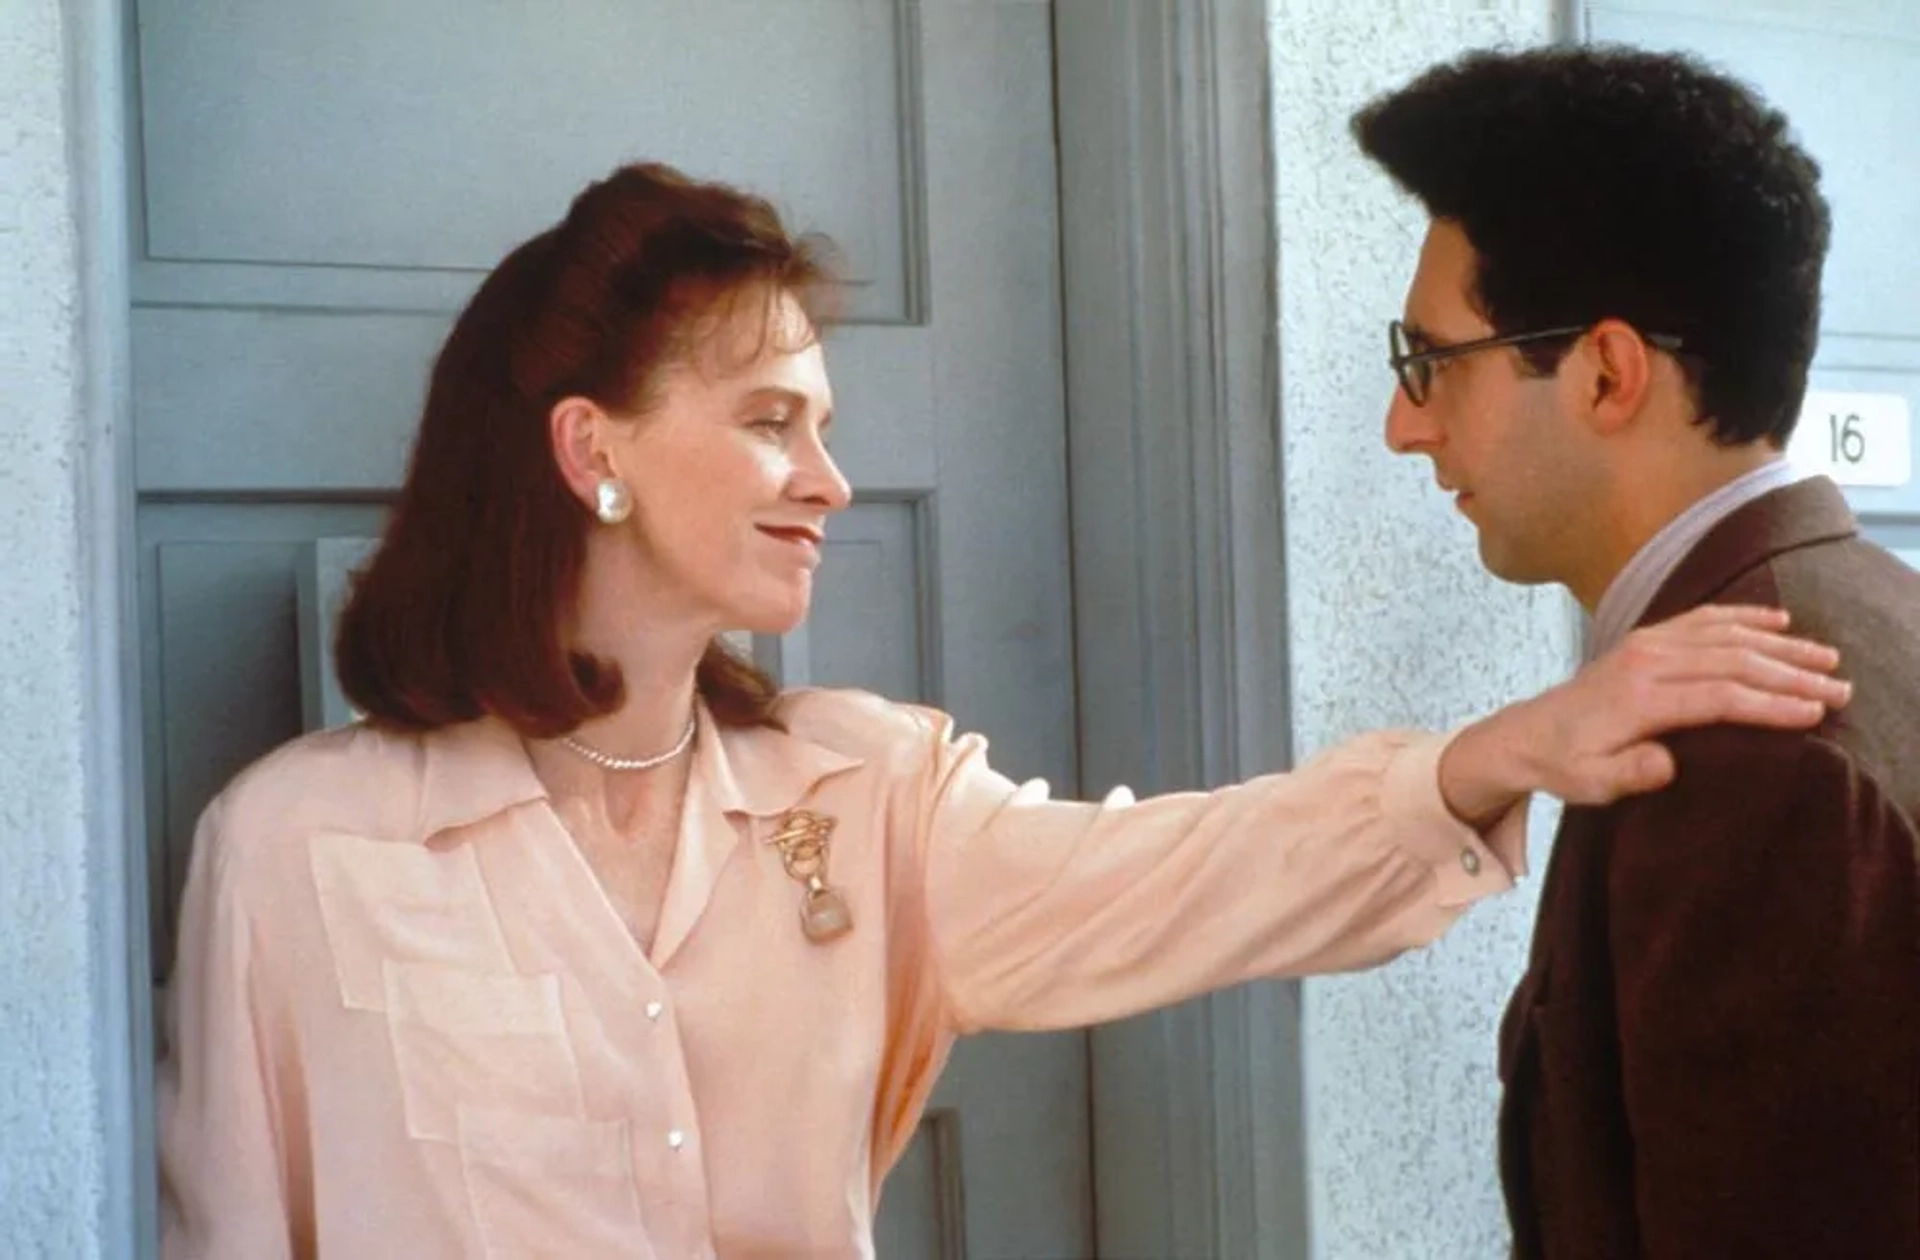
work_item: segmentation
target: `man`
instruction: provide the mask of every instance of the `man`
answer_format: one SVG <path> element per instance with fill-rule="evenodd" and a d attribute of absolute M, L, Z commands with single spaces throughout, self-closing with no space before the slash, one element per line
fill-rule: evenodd
<path fill-rule="evenodd" d="M 1829 221 L 1814 162 L 1788 137 L 1786 120 L 1744 88 L 1688 59 L 1620 49 L 1556 49 L 1463 58 L 1364 108 L 1353 121 L 1361 148 L 1427 208 L 1431 220 L 1391 353 L 1400 382 L 1385 423 L 1393 450 L 1424 455 L 1474 527 L 1486 567 L 1514 583 L 1563 583 L 1593 616 L 1591 652 L 1605 651 L 1640 626 L 1708 602 L 1785 606 L 1797 631 L 1838 646 L 1855 699 L 1807 734 L 1718 726 L 1668 739 L 1679 772 L 1672 787 L 1607 808 L 1567 810 L 1544 882 L 1531 962 L 1502 1027 L 1501 1163 L 1518 1257 L 1920 1257 L 1920 878 L 1920 576 L 1865 540 L 1832 482 L 1796 479 L 1781 456 L 1801 406 L 1814 345 Z"/>

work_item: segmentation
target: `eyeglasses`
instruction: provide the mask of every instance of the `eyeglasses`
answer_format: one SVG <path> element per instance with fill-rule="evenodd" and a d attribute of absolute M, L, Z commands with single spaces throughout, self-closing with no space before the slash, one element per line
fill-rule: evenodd
<path fill-rule="evenodd" d="M 1433 375 L 1433 365 L 1448 359 L 1485 350 L 1584 335 L 1592 325 L 1569 326 L 1416 349 L 1414 333 L 1397 318 L 1389 323 L 1389 363 L 1409 401 L 1423 407 L 1427 401 Z M 1654 347 L 1671 353 L 1680 350 L 1683 344 L 1681 337 L 1664 334 L 1645 334 L 1644 339 Z"/>

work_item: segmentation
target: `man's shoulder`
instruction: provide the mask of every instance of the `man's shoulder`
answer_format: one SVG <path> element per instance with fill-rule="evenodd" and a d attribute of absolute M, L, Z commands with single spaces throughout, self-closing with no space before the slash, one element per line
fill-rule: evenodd
<path fill-rule="evenodd" d="M 1738 899 L 1754 888 L 1830 883 L 1835 872 L 1883 867 L 1890 859 L 1912 864 L 1919 853 L 1913 812 L 1875 771 L 1827 730 L 1794 732 L 1735 726 L 1718 726 L 1674 733 L 1664 740 L 1673 753 L 1678 773 L 1665 789 L 1624 800 L 1598 813 L 1591 842 L 1615 895 L 1633 896 L 1635 889 L 1693 887 L 1709 899 Z"/>
<path fill-rule="evenodd" d="M 1623 814 L 1631 814 L 1633 805 L 1651 806 L 1693 804 L 1730 806 L 1742 797 L 1781 796 L 1813 787 L 1822 769 L 1834 769 L 1853 760 L 1828 723 L 1809 730 L 1786 730 L 1731 723 L 1673 731 L 1660 738 L 1675 758 L 1676 778 L 1663 790 L 1621 802 Z"/>
<path fill-rule="evenodd" d="M 1674 780 L 1659 790 L 1623 798 L 1607 806 L 1569 807 L 1564 812 L 1555 844 L 1590 849 L 1601 857 L 1616 850 L 1623 840 L 1656 839 L 1683 830 L 1698 831 L 1704 818 L 1724 820 L 1722 830 L 1763 820 L 1789 798 L 1818 791 L 1832 775 L 1808 777 L 1802 773 L 1811 763 L 1833 768 L 1850 760 L 1846 751 L 1816 731 L 1787 731 L 1730 724 L 1671 731 L 1659 738 L 1676 763 Z"/>
<path fill-rule="evenodd" d="M 1777 555 L 1770 564 L 1782 607 L 1791 615 L 1791 631 L 1833 646 L 1840 654 L 1839 674 L 1855 684 L 1852 702 L 1829 715 L 1816 732 L 1884 786 L 1909 812 L 1920 813 L 1920 762 L 1912 753 L 1920 744 L 1920 573 L 1881 547 L 1856 537 Z"/>
<path fill-rule="evenodd" d="M 1793 631 L 1833 643 L 1852 667 L 1873 672 L 1881 682 L 1903 681 L 1906 686 L 1920 688 L 1920 571 L 1879 545 L 1856 536 L 1783 551 L 1771 557 L 1765 567 L 1778 604 L 1790 614 Z M 1719 597 L 1722 602 L 1740 598 L 1733 590 Z"/>

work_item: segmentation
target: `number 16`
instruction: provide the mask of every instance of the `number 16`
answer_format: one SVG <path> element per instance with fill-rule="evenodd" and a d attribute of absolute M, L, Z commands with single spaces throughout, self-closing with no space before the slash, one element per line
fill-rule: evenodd
<path fill-rule="evenodd" d="M 1860 428 L 1860 417 L 1856 414 L 1849 414 L 1843 417 L 1831 413 L 1828 418 L 1831 438 L 1831 461 L 1858 465 L 1866 456 L 1866 439 Z"/>

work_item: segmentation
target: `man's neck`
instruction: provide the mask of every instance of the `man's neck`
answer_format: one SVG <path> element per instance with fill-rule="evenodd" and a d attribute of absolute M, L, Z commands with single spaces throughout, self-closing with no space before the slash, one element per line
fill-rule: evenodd
<path fill-rule="evenodd" d="M 1641 478 L 1622 477 L 1611 507 L 1611 519 L 1597 533 L 1592 566 L 1566 584 L 1578 602 L 1591 616 L 1622 572 L 1645 547 L 1687 510 L 1735 481 L 1784 458 L 1782 453 L 1763 441 L 1734 448 L 1716 448 L 1704 458 L 1675 460 L 1661 468 L 1657 461 L 1644 461 L 1643 467 L 1657 468 L 1657 473 Z"/>
<path fill-rule="evenodd" d="M 1643 619 L 1665 585 L 1691 552 L 1726 519 L 1757 499 L 1784 487 L 1797 478 L 1784 460 L 1769 460 L 1702 495 L 1654 534 L 1623 567 L 1592 610 L 1592 623 L 1585 647 L 1589 659 L 1612 649 Z"/>

